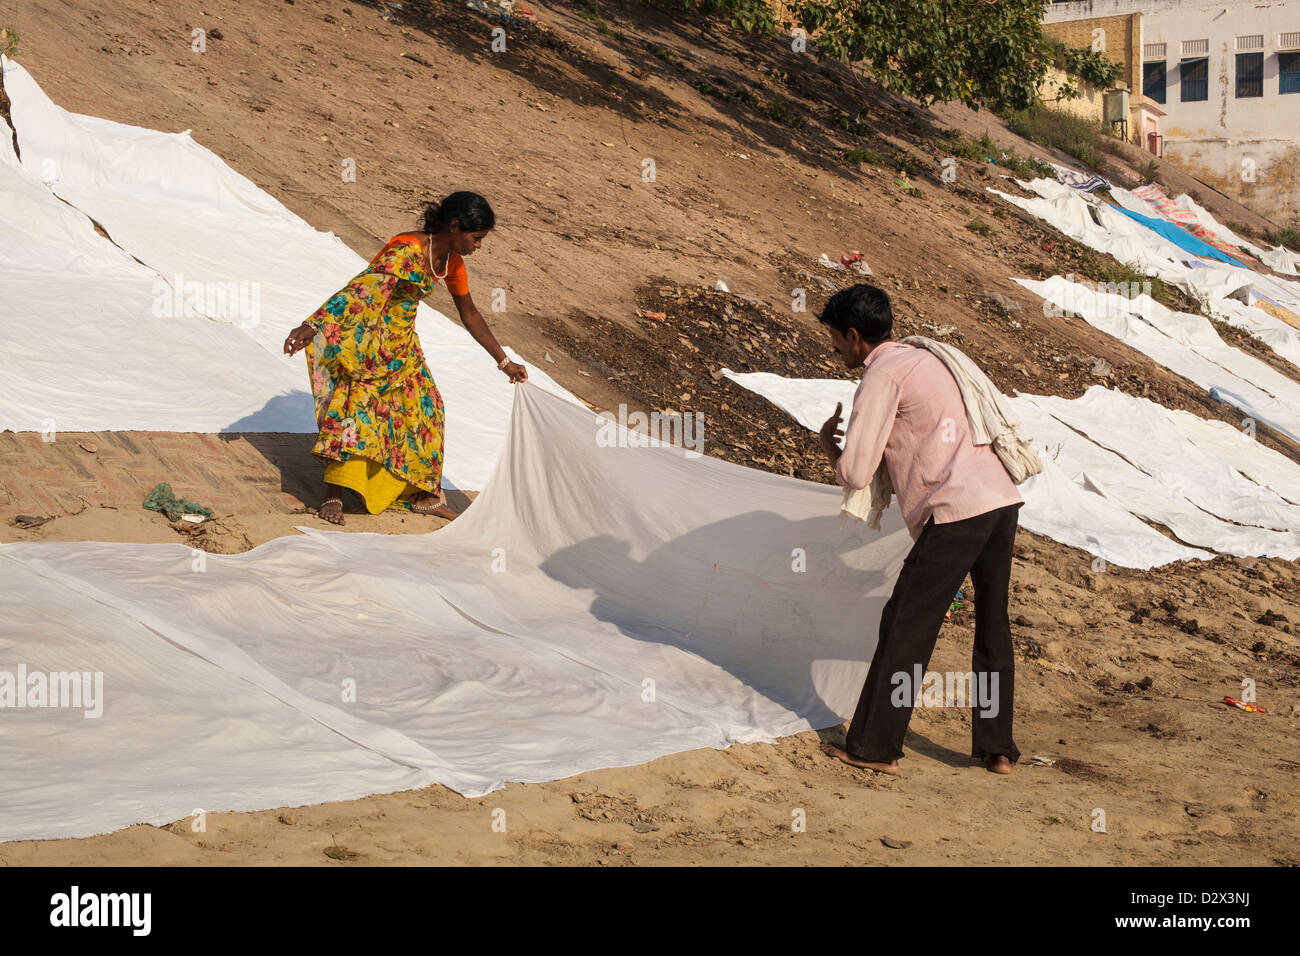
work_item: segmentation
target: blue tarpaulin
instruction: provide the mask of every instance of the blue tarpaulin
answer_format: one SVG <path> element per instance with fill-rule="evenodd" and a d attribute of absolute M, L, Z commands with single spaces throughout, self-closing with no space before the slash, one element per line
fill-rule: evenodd
<path fill-rule="evenodd" d="M 1198 238 L 1176 224 L 1166 220 L 1149 217 L 1131 211 L 1120 206 L 1111 206 L 1113 210 L 1123 214 L 1146 226 L 1184 250 L 1198 256 L 1210 257 L 1223 262 L 1245 268 L 1244 264 Z"/>

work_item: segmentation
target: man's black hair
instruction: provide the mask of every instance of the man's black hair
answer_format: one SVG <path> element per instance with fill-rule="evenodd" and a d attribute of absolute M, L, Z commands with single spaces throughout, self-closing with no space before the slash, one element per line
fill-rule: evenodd
<path fill-rule="evenodd" d="M 838 292 L 829 299 L 819 317 L 819 321 L 844 335 L 851 329 L 855 329 L 864 342 L 873 345 L 891 338 L 893 321 L 892 310 L 888 296 L 883 290 L 868 284 L 858 284 Z"/>

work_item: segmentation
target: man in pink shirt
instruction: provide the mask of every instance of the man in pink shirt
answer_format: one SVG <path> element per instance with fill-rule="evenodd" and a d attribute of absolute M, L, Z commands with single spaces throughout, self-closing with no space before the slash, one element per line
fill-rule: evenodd
<path fill-rule="evenodd" d="M 974 586 L 976 616 L 971 686 L 991 690 L 991 698 L 972 707 L 973 755 L 994 772 L 1009 773 L 1020 755 L 1012 738 L 1014 659 L 1007 608 L 1013 543 L 1022 499 L 992 447 L 972 443 L 966 409 L 956 382 L 941 359 L 927 349 L 892 341 L 892 312 L 886 292 L 862 283 L 833 295 L 819 318 L 831 331 L 832 344 L 849 368 L 864 367 L 846 433 L 840 429 L 842 407 L 821 428 L 820 439 L 844 488 L 868 488 L 883 458 L 905 522 L 914 541 L 881 617 L 877 647 L 843 749 L 825 741 L 822 750 L 852 765 L 895 775 L 917 690 L 915 680 L 927 668 L 945 613 L 968 572 Z"/>

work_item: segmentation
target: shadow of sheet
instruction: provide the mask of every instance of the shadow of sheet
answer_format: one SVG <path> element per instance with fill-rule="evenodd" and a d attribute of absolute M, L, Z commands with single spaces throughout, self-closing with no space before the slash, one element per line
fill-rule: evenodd
<path fill-rule="evenodd" d="M 262 408 L 233 422 L 221 430 L 218 436 L 223 442 L 247 442 L 271 465 L 279 476 L 279 490 L 300 501 L 304 507 L 315 507 L 320 501 L 322 465 L 310 452 L 315 439 L 315 413 L 312 394 L 305 390 L 272 397 Z"/>
<path fill-rule="evenodd" d="M 679 647 L 718 665 L 756 692 L 818 728 L 840 724 L 843 707 L 851 707 L 861 686 L 861 675 L 846 680 L 845 661 L 869 661 L 874 651 L 876 629 L 887 594 L 888 568 L 858 569 L 845 562 L 844 555 L 862 548 L 863 538 L 840 530 L 838 515 L 793 521 L 774 513 L 754 511 L 701 527 L 662 544 L 639 561 L 631 556 L 630 543 L 613 536 L 597 536 L 558 550 L 538 567 L 551 578 L 571 588 L 595 591 L 589 612 L 633 639 Z M 796 549 L 802 549 L 807 570 L 797 570 Z"/>
<path fill-rule="evenodd" d="M 241 418 L 221 429 L 221 433 L 277 432 L 316 433 L 313 395 L 304 389 L 274 396 L 260 409 Z"/>

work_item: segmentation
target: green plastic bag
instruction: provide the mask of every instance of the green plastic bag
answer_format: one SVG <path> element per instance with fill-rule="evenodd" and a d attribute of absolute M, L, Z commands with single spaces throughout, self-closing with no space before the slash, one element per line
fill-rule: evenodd
<path fill-rule="evenodd" d="M 178 520 L 181 515 L 189 513 L 201 515 L 208 519 L 214 518 L 214 514 L 211 510 L 199 504 L 176 496 L 168 483 L 159 482 L 142 504 L 145 509 L 162 513 L 170 520 Z"/>

